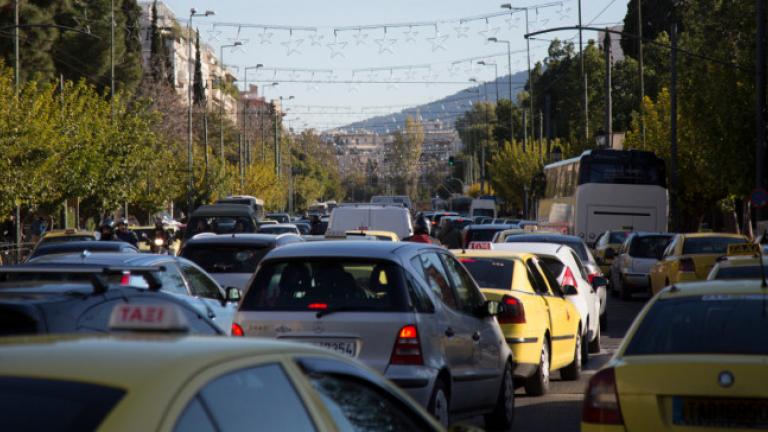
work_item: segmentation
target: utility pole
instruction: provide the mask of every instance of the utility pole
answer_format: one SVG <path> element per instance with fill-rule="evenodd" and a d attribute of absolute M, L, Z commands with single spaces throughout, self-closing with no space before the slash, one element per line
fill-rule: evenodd
<path fill-rule="evenodd" d="M 539 139 L 538 146 L 540 162 L 544 163 L 543 162 L 543 155 L 542 148 L 543 144 L 544 126 L 544 122 L 543 113 L 541 109 L 539 109 Z M 546 103 L 546 98 L 545 100 L 545 105 Z"/>
<path fill-rule="evenodd" d="M 756 39 L 756 108 L 755 112 L 756 138 L 756 180 L 755 184 L 757 188 L 762 188 L 765 184 L 766 131 L 766 29 L 765 25 L 766 17 L 766 0 L 757 0 L 756 9 L 757 20 Z M 760 219 L 762 211 L 758 210 L 757 220 Z"/>
<path fill-rule="evenodd" d="M 514 143 L 514 112 L 513 89 L 512 75 L 511 62 L 511 42 L 507 40 L 500 40 L 495 37 L 491 37 L 487 39 L 489 42 L 500 43 L 505 43 L 507 46 L 508 74 L 509 95 L 510 105 L 510 116 L 509 120 L 510 136 L 510 144 Z"/>
<path fill-rule="evenodd" d="M 671 228 L 673 232 L 678 232 L 680 227 L 679 218 L 678 198 L 679 194 L 678 181 L 677 129 L 677 24 L 673 21 L 670 36 L 671 41 L 670 62 L 671 71 L 670 84 L 670 154 L 670 165 L 671 171 L 670 178 L 671 182 L 670 205 L 672 220 Z"/>
<path fill-rule="evenodd" d="M 192 92 L 193 82 L 193 66 L 194 62 L 192 58 L 192 22 L 194 17 L 207 17 L 215 14 L 213 11 L 208 10 L 201 14 L 197 13 L 196 9 L 191 8 L 188 22 L 187 35 L 187 61 L 188 65 L 187 90 L 188 101 L 187 108 L 187 126 L 188 180 L 187 203 L 187 216 L 190 215 L 193 209 L 193 191 L 194 187 L 193 168 L 193 140 L 192 117 L 193 91 Z"/>
<path fill-rule="evenodd" d="M 279 153 L 279 140 L 278 113 L 276 108 L 274 111 L 274 162 L 275 174 L 278 178 L 280 176 Z M 282 97 L 280 97 L 281 103 L 281 112 L 282 110 Z"/>
<path fill-rule="evenodd" d="M 546 161 L 549 162 L 551 161 L 551 119 L 550 115 L 551 111 L 551 98 L 548 93 L 545 97 L 546 135 L 547 139 L 546 146 Z"/>
<path fill-rule="evenodd" d="M 14 0 L 14 53 L 15 67 L 14 76 L 16 97 L 19 98 L 20 86 L 20 62 L 19 39 L 19 16 L 20 0 Z M 18 197 L 17 196 L 15 211 L 15 217 L 16 231 L 15 235 L 16 239 L 16 261 L 21 262 L 21 244 L 22 234 L 21 207 Z"/>
<path fill-rule="evenodd" d="M 585 73 L 583 49 L 582 28 L 582 9 L 581 0 L 578 0 L 578 14 L 579 36 L 579 48 L 580 66 L 583 88 L 583 98 L 584 120 L 585 139 L 589 139 L 589 114 L 588 91 L 588 81 Z"/>
<path fill-rule="evenodd" d="M 642 9 L 642 0 L 636 0 L 637 9 L 638 43 L 638 56 L 639 78 L 640 91 L 639 108 L 641 128 L 641 140 L 643 148 L 645 150 L 646 134 L 644 111 L 644 98 L 645 94 L 644 83 L 643 48 L 643 32 Z"/>
<path fill-rule="evenodd" d="M 530 47 L 530 38 L 526 38 L 527 52 L 528 79 L 529 91 L 529 107 L 531 122 L 531 134 L 532 138 L 535 134 L 534 123 L 534 84 L 532 80 L 531 66 Z M 525 7 L 526 34 L 530 33 L 529 32 L 529 9 Z M 525 144 L 523 149 L 525 152 Z"/>
<path fill-rule="evenodd" d="M 605 71 L 605 122 L 606 144 L 607 148 L 613 148 L 612 143 L 613 134 L 612 125 L 612 104 L 611 63 L 611 35 L 607 30 L 603 41 L 604 45 Z"/>

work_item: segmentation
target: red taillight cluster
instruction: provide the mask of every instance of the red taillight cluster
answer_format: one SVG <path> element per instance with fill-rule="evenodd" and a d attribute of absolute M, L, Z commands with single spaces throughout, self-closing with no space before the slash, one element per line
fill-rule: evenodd
<path fill-rule="evenodd" d="M 311 310 L 324 310 L 328 309 L 328 304 L 324 303 L 310 303 L 307 307 Z"/>
<path fill-rule="evenodd" d="M 237 323 L 233 322 L 231 326 L 231 336 L 236 337 L 243 337 L 244 335 L 244 331 L 242 327 Z"/>
<path fill-rule="evenodd" d="M 131 273 L 127 271 L 126 271 L 122 273 L 120 281 L 120 285 L 122 286 L 126 286 L 130 284 L 130 279 Z"/>
<path fill-rule="evenodd" d="M 600 274 L 596 273 L 591 273 L 593 274 L 588 274 L 587 278 L 589 283 L 592 284 L 593 284 L 594 278 Z"/>
<path fill-rule="evenodd" d="M 583 423 L 608 424 L 618 425 L 623 424 L 623 418 L 621 412 L 618 395 L 616 388 L 615 369 L 609 368 L 597 372 L 590 380 L 588 384 L 583 404 L 582 419 Z"/>
<path fill-rule="evenodd" d="M 406 325 L 399 330 L 390 360 L 390 364 L 409 365 L 423 365 L 423 360 L 417 326 L 413 325 Z"/>
<path fill-rule="evenodd" d="M 694 262 L 692 258 L 681 258 L 679 262 L 679 271 L 684 272 L 695 272 L 695 266 Z"/>
<path fill-rule="evenodd" d="M 561 284 L 564 287 L 569 285 L 574 287 L 578 289 L 578 285 L 573 273 L 569 267 L 565 265 L 565 269 Z"/>
<path fill-rule="evenodd" d="M 516 297 L 506 295 L 501 299 L 499 311 L 497 317 L 499 324 L 520 324 L 526 322 L 525 311 L 522 302 Z"/>

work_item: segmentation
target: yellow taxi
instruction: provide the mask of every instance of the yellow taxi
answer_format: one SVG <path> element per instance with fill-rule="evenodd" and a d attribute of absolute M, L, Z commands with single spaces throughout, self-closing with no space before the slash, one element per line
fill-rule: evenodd
<path fill-rule="evenodd" d="M 651 289 L 653 294 L 657 293 L 664 287 L 681 282 L 705 280 L 718 258 L 726 254 L 729 245 L 733 244 L 748 243 L 747 238 L 743 235 L 723 233 L 690 233 L 688 234 L 678 234 L 673 237 L 657 263 L 651 267 L 650 272 Z"/>
<path fill-rule="evenodd" d="M 601 270 L 606 277 L 610 278 L 610 272 L 613 261 L 622 245 L 626 239 L 629 232 L 626 230 L 608 230 L 598 236 L 594 243 L 593 254 Z"/>
<path fill-rule="evenodd" d="M 373 237 L 378 240 L 396 242 L 400 240 L 397 234 L 393 232 L 388 231 L 368 230 L 349 230 L 345 232 L 345 234 L 347 239 L 354 239 L 357 237 Z"/>
<path fill-rule="evenodd" d="M 728 246 L 728 256 L 718 260 L 708 275 L 707 280 L 738 279 L 761 279 L 768 270 L 768 257 L 763 257 L 760 249 L 762 245 L 751 243 L 747 244 L 737 244 Z"/>
<path fill-rule="evenodd" d="M 0 410 L 4 430 L 109 431 L 238 431 L 243 430 L 294 431 L 381 430 L 387 429 L 440 431 L 441 427 L 400 390 L 379 375 L 356 361 L 315 346 L 271 340 L 191 337 L 157 333 L 141 334 L 8 338 L 0 340 L 0 397 L 3 401 Z M 179 331 L 179 321 L 172 319 L 172 310 L 155 308 L 140 311 L 128 305 L 109 321 L 131 321 L 145 330 L 155 331 L 159 321 L 166 321 L 160 327 Z"/>
<path fill-rule="evenodd" d="M 454 250 L 453 252 L 469 271 L 488 300 L 498 301 L 500 307 L 497 318 L 516 361 L 515 378 L 523 382 L 527 395 L 542 395 L 548 391 L 550 372 L 560 370 L 561 377 L 566 380 L 575 380 L 580 377 L 582 362 L 582 336 L 580 316 L 574 305 L 567 300 L 557 280 L 533 254 L 494 250 Z"/>
<path fill-rule="evenodd" d="M 662 291 L 651 300 L 635 320 L 612 360 L 589 380 L 583 404 L 581 430 L 585 432 L 600 431 L 693 431 L 764 430 L 768 428 L 768 334 L 765 330 L 768 326 L 768 289 L 759 280 L 727 280 L 676 284 Z"/>
<path fill-rule="evenodd" d="M 38 243 L 39 246 L 41 244 L 70 241 L 87 241 L 96 239 L 94 233 L 84 230 L 73 228 L 68 228 L 66 229 L 59 229 L 47 231 L 43 236 Z"/>

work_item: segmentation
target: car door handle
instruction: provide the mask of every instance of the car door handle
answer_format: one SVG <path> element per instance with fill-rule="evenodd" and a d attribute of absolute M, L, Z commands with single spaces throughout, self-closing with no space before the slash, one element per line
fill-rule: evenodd
<path fill-rule="evenodd" d="M 479 331 L 477 331 L 473 333 L 472 336 L 473 341 L 479 341 L 481 336 Z"/>
<path fill-rule="evenodd" d="M 454 330 L 450 327 L 445 330 L 445 335 L 448 337 L 453 337 L 455 334 Z"/>

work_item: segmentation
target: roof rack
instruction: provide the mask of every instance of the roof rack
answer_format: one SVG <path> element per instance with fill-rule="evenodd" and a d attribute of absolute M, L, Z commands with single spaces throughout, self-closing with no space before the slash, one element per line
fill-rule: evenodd
<path fill-rule="evenodd" d="M 11 274 L 80 274 L 91 275 L 91 281 L 94 290 L 94 294 L 102 294 L 108 290 L 109 286 L 106 276 L 126 273 L 142 275 L 147 282 L 149 290 L 154 291 L 159 291 L 162 287 L 162 283 L 154 273 L 165 271 L 165 266 L 110 266 L 106 267 L 94 266 L 83 266 L 23 264 L 16 266 L 12 266 L 0 267 L 0 280 L 8 280 L 4 275 Z"/>

